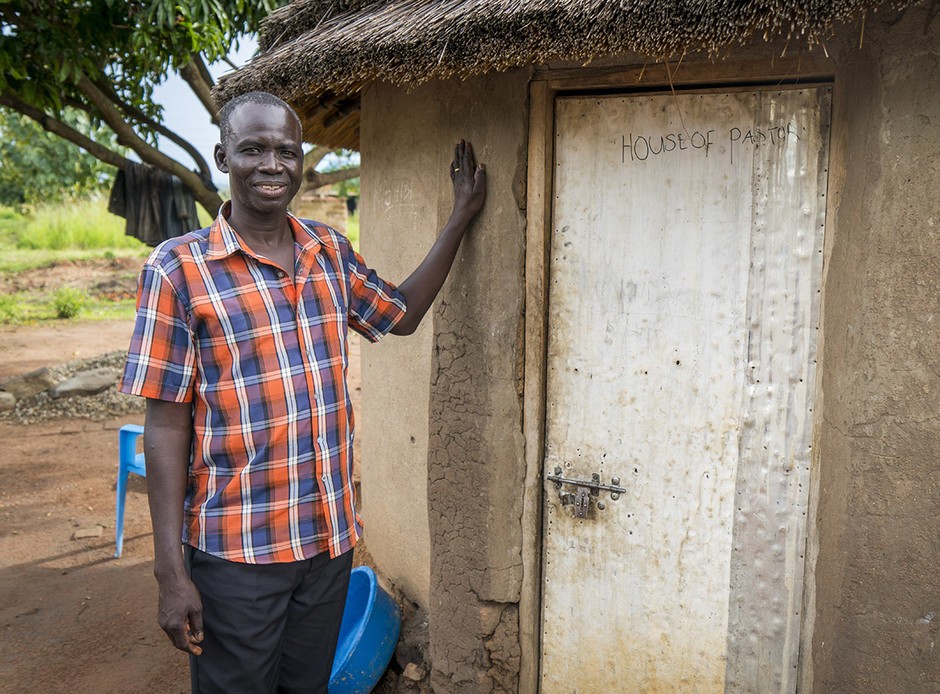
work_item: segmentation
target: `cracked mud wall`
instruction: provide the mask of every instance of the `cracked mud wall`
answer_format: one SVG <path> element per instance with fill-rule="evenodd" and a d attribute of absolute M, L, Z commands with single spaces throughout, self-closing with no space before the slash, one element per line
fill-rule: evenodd
<path fill-rule="evenodd" d="M 857 33 L 844 40 L 834 90 L 826 289 L 824 296 L 822 366 L 823 420 L 819 427 L 819 499 L 817 514 L 816 616 L 812 647 L 811 680 L 804 677 L 804 692 L 940 692 L 940 531 L 940 326 L 940 20 L 938 3 L 925 3 L 902 14 L 869 15 L 861 51 Z"/>
<path fill-rule="evenodd" d="M 432 687 L 438 692 L 516 692 L 520 655 L 518 609 L 521 586 L 523 444 L 522 425 L 525 187 L 528 70 L 464 81 L 435 82 L 409 90 L 374 83 L 363 96 L 361 140 L 363 165 L 361 222 L 364 256 L 388 278 L 400 281 L 421 260 L 451 212 L 453 196 L 447 173 L 457 139 L 472 141 L 479 160 L 486 164 L 488 195 L 485 208 L 463 244 L 447 282 L 416 336 L 390 339 L 377 346 L 363 345 L 362 477 L 367 544 L 381 572 L 418 603 L 428 607 Z"/>
<path fill-rule="evenodd" d="M 428 499 L 431 531 L 430 646 L 432 688 L 438 692 L 516 692 L 519 665 L 518 612 L 522 573 L 522 481 L 524 474 L 524 441 L 522 433 L 522 387 L 524 304 L 524 198 L 528 72 L 515 72 L 460 82 L 441 83 L 432 87 L 443 123 L 449 124 L 444 141 L 464 136 L 476 145 L 479 158 L 487 164 L 488 194 L 485 210 L 466 241 L 435 309 L 430 401 L 430 436 L 428 446 Z M 450 191 L 440 197 L 448 202 L 441 212 L 441 222 L 449 211 Z"/>

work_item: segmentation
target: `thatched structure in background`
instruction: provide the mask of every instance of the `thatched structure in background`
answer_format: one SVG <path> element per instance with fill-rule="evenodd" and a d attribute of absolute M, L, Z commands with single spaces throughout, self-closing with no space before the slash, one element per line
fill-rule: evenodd
<path fill-rule="evenodd" d="M 587 62 L 603 56 L 635 51 L 658 62 L 700 50 L 719 56 L 722 50 L 758 35 L 767 40 L 785 37 L 795 50 L 822 43 L 839 22 L 857 21 L 862 33 L 866 13 L 909 5 L 914 0 L 761 0 L 756 2 L 737 0 L 298 0 L 269 15 L 260 30 L 261 54 L 244 69 L 222 79 L 214 92 L 220 104 L 241 93 L 261 89 L 274 92 L 297 107 L 306 126 L 305 139 L 323 145 L 355 147 L 358 141 L 358 95 L 363 85 L 377 79 L 404 86 L 434 79 L 460 78 L 555 60 Z"/>

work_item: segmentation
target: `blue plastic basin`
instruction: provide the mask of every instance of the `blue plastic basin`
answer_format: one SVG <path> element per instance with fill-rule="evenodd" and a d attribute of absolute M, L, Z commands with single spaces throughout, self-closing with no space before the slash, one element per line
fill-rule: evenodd
<path fill-rule="evenodd" d="M 398 606 L 388 593 L 379 586 L 375 575 L 371 568 L 362 566 L 352 570 L 346 603 L 329 685 L 329 694 L 368 694 L 375 686 L 387 667 L 395 650 L 401 628 L 401 618 Z"/>

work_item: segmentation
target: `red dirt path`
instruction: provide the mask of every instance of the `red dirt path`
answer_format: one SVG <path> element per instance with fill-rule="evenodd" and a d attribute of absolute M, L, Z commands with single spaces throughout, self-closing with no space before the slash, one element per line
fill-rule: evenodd
<path fill-rule="evenodd" d="M 151 572 L 152 548 L 145 479 L 131 476 L 127 501 L 124 556 L 114 560 L 114 486 L 117 463 L 117 428 L 130 421 L 142 424 L 142 416 L 101 421 L 63 420 L 27 426 L 0 421 L 0 692 L 25 693 L 141 692 L 165 694 L 189 691 L 187 658 L 172 647 L 156 623 L 156 584 Z M 37 368 L 126 348 L 132 325 L 128 320 L 0 328 L 0 380 Z M 76 530 L 103 526 L 100 537 L 72 540 Z M 352 358 L 350 372 L 351 389 L 358 396 L 358 358 Z"/>

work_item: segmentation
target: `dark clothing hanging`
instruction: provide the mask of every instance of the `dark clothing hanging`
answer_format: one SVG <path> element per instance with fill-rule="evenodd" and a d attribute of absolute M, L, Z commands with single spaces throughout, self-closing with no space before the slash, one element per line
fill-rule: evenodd
<path fill-rule="evenodd" d="M 109 200 L 109 211 L 126 219 L 125 233 L 138 239 L 150 246 L 155 246 L 168 238 L 176 237 L 199 228 L 195 199 L 191 191 L 176 177 L 151 165 L 132 162 L 128 162 L 125 169 L 118 171 Z"/>

